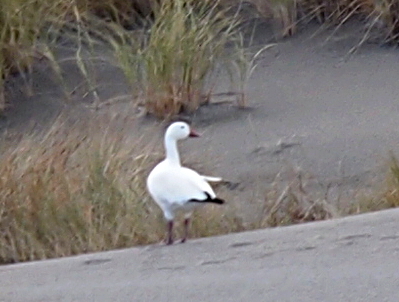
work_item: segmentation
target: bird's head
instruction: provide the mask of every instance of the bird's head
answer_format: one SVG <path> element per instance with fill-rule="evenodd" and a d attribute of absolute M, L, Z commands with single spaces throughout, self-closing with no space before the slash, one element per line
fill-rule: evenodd
<path fill-rule="evenodd" d="M 185 139 L 189 137 L 199 137 L 200 135 L 190 128 L 190 127 L 187 123 L 183 122 L 173 122 L 167 129 L 165 136 L 175 140 L 180 140 Z"/>

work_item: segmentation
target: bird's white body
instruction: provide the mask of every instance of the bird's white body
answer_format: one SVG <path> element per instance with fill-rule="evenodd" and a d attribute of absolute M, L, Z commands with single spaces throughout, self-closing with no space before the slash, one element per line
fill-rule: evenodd
<path fill-rule="evenodd" d="M 173 226 L 173 220 L 178 211 L 184 212 L 188 224 L 188 219 L 197 207 L 206 202 L 213 202 L 221 204 L 223 201 L 217 198 L 213 190 L 207 181 L 216 182 L 221 180 L 221 178 L 208 176 L 203 176 L 191 169 L 181 166 L 179 153 L 177 147 L 177 141 L 192 136 L 199 136 L 191 131 L 188 125 L 183 122 L 177 122 L 170 125 L 166 132 L 164 141 L 166 152 L 166 157 L 163 161 L 156 165 L 147 178 L 147 186 L 149 193 L 162 210 L 166 219 L 171 222 L 170 231 Z M 173 241 L 170 236 L 171 243 Z"/>
<path fill-rule="evenodd" d="M 207 192 L 214 199 L 216 196 L 213 190 L 203 177 L 194 170 L 171 163 L 167 158 L 154 168 L 150 174 L 147 181 L 148 190 L 155 201 L 163 211 L 164 215 L 167 220 L 173 220 L 177 211 L 182 211 L 186 213 L 186 215 L 190 215 L 192 211 L 200 205 L 198 202 L 188 202 L 193 199 L 200 200 L 208 199 L 204 192 Z"/>

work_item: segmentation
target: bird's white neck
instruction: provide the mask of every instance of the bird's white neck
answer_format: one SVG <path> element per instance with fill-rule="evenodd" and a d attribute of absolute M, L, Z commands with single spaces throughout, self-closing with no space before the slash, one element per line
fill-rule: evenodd
<path fill-rule="evenodd" d="M 180 165 L 180 158 L 177 146 L 177 141 L 168 137 L 165 137 L 164 144 L 165 144 L 166 156 L 166 160 L 173 164 L 181 166 Z"/>

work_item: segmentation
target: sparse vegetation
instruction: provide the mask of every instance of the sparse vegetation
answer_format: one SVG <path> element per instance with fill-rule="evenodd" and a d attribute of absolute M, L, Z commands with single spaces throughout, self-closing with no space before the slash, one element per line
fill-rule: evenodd
<path fill-rule="evenodd" d="M 0 110 L 5 109 L 6 101 L 4 79 L 17 72 L 28 79 L 26 75 L 37 57 L 46 56 L 60 77 L 61 73 L 50 50 L 54 46 L 56 39 L 48 40 L 49 34 L 69 33 L 79 44 L 76 51 L 76 62 L 87 82 L 89 91 L 93 92 L 98 100 L 90 69 L 82 56 L 82 47 L 87 44 L 91 45 L 98 40 L 110 42 L 121 67 L 132 86 L 135 97 L 143 101 L 147 111 L 160 117 L 171 117 L 182 111 L 192 111 L 208 101 L 213 87 L 209 83 L 218 62 L 228 62 L 236 66 L 243 66 L 242 61 L 247 60 L 252 63 L 253 58 L 246 53 L 237 59 L 237 54 L 243 53 L 237 34 L 238 26 L 241 22 L 237 8 L 244 2 L 252 3 L 263 17 L 273 16 L 280 24 L 281 36 L 294 35 L 297 23 L 314 18 L 324 23 L 332 23 L 339 26 L 355 15 L 361 15 L 370 20 L 365 36 L 360 38 L 360 43 L 366 40 L 371 28 L 378 28 L 386 41 L 393 42 L 398 39 L 398 4 L 396 0 L 351 0 L 329 1 L 307 0 L 232 1 L 214 0 L 201 1 L 193 0 L 134 1 L 108 0 L 99 1 L 85 0 L 50 1 L 46 0 L 24 1 L 4 0 L 0 9 Z M 232 44 L 237 46 L 237 52 L 226 60 L 222 58 L 226 56 L 225 47 Z M 245 96 L 239 99 L 239 106 L 245 105 Z M 240 73 L 236 78 L 244 82 Z M 244 90 L 235 92 L 243 94 Z"/>

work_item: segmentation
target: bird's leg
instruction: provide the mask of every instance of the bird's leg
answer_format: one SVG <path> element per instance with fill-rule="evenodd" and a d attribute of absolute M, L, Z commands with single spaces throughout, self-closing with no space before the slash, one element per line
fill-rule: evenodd
<path fill-rule="evenodd" d="M 168 220 L 167 228 L 167 232 L 168 236 L 167 239 L 166 244 L 169 245 L 173 244 L 174 240 L 173 242 L 173 220 L 169 221 Z"/>
<path fill-rule="evenodd" d="M 188 217 L 186 217 L 184 221 L 184 236 L 181 240 L 181 243 L 185 243 L 188 237 L 189 230 L 189 226 L 190 218 Z"/>

